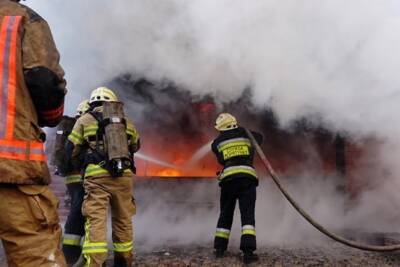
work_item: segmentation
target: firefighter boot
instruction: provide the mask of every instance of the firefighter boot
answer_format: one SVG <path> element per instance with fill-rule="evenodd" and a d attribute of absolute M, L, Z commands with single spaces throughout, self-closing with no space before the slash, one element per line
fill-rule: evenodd
<path fill-rule="evenodd" d="M 249 264 L 255 262 L 257 262 L 259 260 L 258 255 L 253 253 L 253 251 L 244 251 L 243 258 L 243 263 L 245 264 Z"/>
<path fill-rule="evenodd" d="M 80 246 L 73 246 L 63 245 L 62 250 L 66 259 L 68 265 L 72 265 L 77 262 L 80 257 L 81 253 L 82 250 Z"/>
<path fill-rule="evenodd" d="M 114 260 L 114 265 L 112 266 L 117 267 L 130 267 L 132 264 L 132 260 L 127 260 L 127 259 L 123 257 L 119 257 L 118 255 L 115 255 Z"/>
<path fill-rule="evenodd" d="M 221 249 L 216 249 L 214 253 L 215 253 L 215 257 L 218 258 L 223 258 L 224 256 L 225 250 Z"/>

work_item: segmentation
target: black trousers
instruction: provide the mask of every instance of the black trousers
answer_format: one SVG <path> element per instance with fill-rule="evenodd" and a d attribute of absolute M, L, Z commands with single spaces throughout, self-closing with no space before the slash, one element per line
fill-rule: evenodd
<path fill-rule="evenodd" d="M 225 182 L 221 182 L 220 208 L 220 214 L 217 225 L 217 229 L 214 244 L 214 249 L 226 250 L 228 245 L 230 231 L 232 224 L 236 202 L 238 199 L 242 226 L 242 231 L 240 249 L 245 252 L 248 251 L 252 251 L 256 250 L 255 221 L 256 184 L 256 182 L 251 178 L 235 178 L 230 181 Z"/>
<path fill-rule="evenodd" d="M 67 261 L 67 263 L 73 263 L 79 258 L 82 249 L 79 240 L 83 237 L 85 233 L 84 226 L 84 218 L 82 214 L 82 206 L 84 195 L 84 189 L 82 183 L 72 183 L 67 185 L 67 189 L 71 199 L 71 204 L 69 213 L 65 224 L 64 231 L 63 246 L 62 248 Z"/>

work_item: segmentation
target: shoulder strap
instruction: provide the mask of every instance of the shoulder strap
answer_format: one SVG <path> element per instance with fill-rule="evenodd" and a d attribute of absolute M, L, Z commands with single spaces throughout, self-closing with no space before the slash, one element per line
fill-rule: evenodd
<path fill-rule="evenodd" d="M 102 113 L 94 111 L 89 111 L 88 113 L 100 123 L 101 122 L 103 118 Z"/>

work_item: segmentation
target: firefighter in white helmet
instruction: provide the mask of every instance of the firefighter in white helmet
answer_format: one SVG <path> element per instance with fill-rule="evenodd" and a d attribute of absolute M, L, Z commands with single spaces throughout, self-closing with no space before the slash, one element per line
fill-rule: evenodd
<path fill-rule="evenodd" d="M 85 225 L 85 235 L 82 252 L 86 262 L 86 266 L 102 266 L 107 258 L 107 234 L 106 236 L 108 206 L 111 205 L 112 221 L 112 231 L 114 258 L 114 266 L 131 266 L 133 259 L 133 241 L 132 218 L 136 210 L 135 204 L 132 196 L 133 184 L 132 178 L 135 171 L 133 160 L 133 155 L 139 148 L 139 136 L 132 122 L 126 118 L 117 118 L 107 119 L 104 112 L 107 104 L 120 103 L 114 92 L 106 87 L 100 87 L 92 91 L 89 101 L 91 110 L 78 119 L 73 130 L 69 136 L 69 140 L 74 144 L 73 159 L 80 163 L 78 155 L 84 150 L 85 157 L 84 164 L 84 181 L 85 197 L 82 210 L 86 220 Z M 114 160 L 109 158 L 109 153 L 110 146 L 116 147 L 123 142 L 108 143 L 107 130 L 109 126 L 113 127 L 115 122 L 120 127 L 122 122 L 124 125 L 122 135 L 127 141 L 126 146 L 120 149 L 129 151 L 130 162 L 126 163 L 126 160 L 118 166 L 123 168 L 115 169 Z"/>
<path fill-rule="evenodd" d="M 256 249 L 255 214 L 256 188 L 258 184 L 258 177 L 253 165 L 254 149 L 249 138 L 246 133 L 244 128 L 239 126 L 235 117 L 228 113 L 222 113 L 216 118 L 215 127 L 219 132 L 219 136 L 212 142 L 212 150 L 216 156 L 218 161 L 223 167 L 219 175 L 219 184 L 221 188 L 220 205 L 220 214 L 215 235 L 214 245 L 215 251 L 217 257 L 223 257 L 224 253 L 227 249 L 233 218 L 236 202 L 238 199 L 242 225 L 242 231 L 240 248 L 243 252 L 243 262 L 248 263 L 259 260 L 257 255 L 253 253 Z M 262 143 L 263 138 L 260 133 L 252 132 L 258 143 Z"/>
<path fill-rule="evenodd" d="M 84 235 L 84 218 L 81 211 L 84 194 L 82 174 L 81 173 L 81 168 L 73 167 L 71 160 L 73 145 L 67 138 L 71 132 L 74 125 L 81 116 L 89 110 L 89 101 L 84 99 L 78 106 L 76 110 L 75 117 L 64 116 L 61 122 L 57 128 L 57 133 L 53 158 L 53 162 L 57 169 L 57 173 L 61 176 L 65 177 L 65 182 L 67 189 L 67 195 L 70 200 L 70 208 L 64 228 L 62 247 L 67 263 L 73 265 L 79 258 L 82 250 L 81 241 Z"/>
<path fill-rule="evenodd" d="M 86 99 L 79 103 L 79 104 L 76 111 L 75 117 L 78 119 L 80 117 L 89 110 L 90 106 L 89 104 L 89 100 Z"/>

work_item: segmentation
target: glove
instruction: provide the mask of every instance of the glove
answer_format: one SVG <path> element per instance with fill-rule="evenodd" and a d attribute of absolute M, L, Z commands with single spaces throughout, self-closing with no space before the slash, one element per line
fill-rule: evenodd
<path fill-rule="evenodd" d="M 61 121 L 64 109 L 64 99 L 66 90 L 60 87 L 61 81 L 56 74 L 49 69 L 44 67 L 35 67 L 24 72 L 25 80 L 35 107 L 38 114 L 39 126 L 43 127 L 45 126 L 54 127 Z"/>

